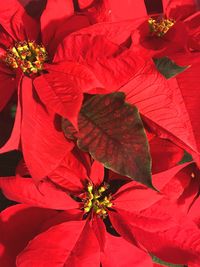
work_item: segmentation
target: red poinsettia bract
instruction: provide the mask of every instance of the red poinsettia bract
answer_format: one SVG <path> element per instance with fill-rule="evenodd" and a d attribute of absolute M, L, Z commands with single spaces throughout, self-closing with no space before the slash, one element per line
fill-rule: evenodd
<path fill-rule="evenodd" d="M 113 252 L 120 267 L 124 264 L 138 266 L 152 266 L 151 260 L 145 251 L 140 250 L 145 248 L 150 252 L 166 261 L 183 264 L 200 263 L 198 243 L 200 232 L 195 224 L 180 213 L 175 205 L 171 203 L 160 194 L 136 182 L 130 182 L 117 187 L 117 181 L 103 180 L 104 168 L 97 162 L 93 162 L 89 177 L 80 172 L 78 176 L 85 177 L 82 181 L 82 187 L 78 185 L 77 189 L 70 193 L 62 187 L 58 187 L 47 180 L 41 183 L 36 187 L 31 178 L 13 177 L 2 178 L 0 181 L 1 189 L 8 198 L 26 204 L 60 211 L 52 215 L 52 210 L 49 215 L 50 219 L 43 217 L 45 221 L 43 228 L 29 230 L 23 242 L 19 244 L 21 252 L 18 256 L 19 250 L 9 251 L 10 237 L 2 236 L 5 240 L 1 242 L 5 246 L 3 259 L 7 258 L 9 254 L 13 261 L 17 255 L 17 267 L 32 265 L 42 266 L 51 264 L 53 266 L 84 266 L 89 263 L 93 266 L 97 266 L 101 262 L 103 266 L 115 266 L 112 255 Z M 16 208 L 12 207 L 2 214 L 2 221 L 4 215 L 9 217 L 9 211 L 14 212 Z M 68 175 L 68 180 L 76 183 L 74 178 L 73 181 Z M 23 221 L 23 209 L 23 205 L 21 215 Z M 4 227 L 6 231 L 6 222 Z M 19 234 L 16 231 L 15 236 Z"/>
<path fill-rule="evenodd" d="M 63 58 L 70 61 L 77 62 L 86 66 L 95 74 L 102 86 L 111 92 L 117 91 L 121 91 L 125 93 L 127 102 L 136 106 L 142 116 L 142 118 L 151 128 L 156 134 L 162 138 L 168 139 L 177 144 L 196 156 L 196 160 L 198 161 L 199 146 L 198 141 L 199 132 L 198 127 L 199 123 L 195 112 L 199 97 L 197 88 L 199 78 L 197 74 L 199 66 L 199 54 L 194 61 L 194 56 L 188 56 L 186 60 L 194 62 L 191 68 L 173 78 L 168 80 L 159 73 L 151 59 L 144 58 L 139 54 L 123 45 L 124 36 L 121 34 L 121 28 L 115 36 L 114 31 L 116 25 L 105 24 L 101 31 L 99 25 L 94 25 L 78 32 L 72 34 L 64 39 L 62 44 L 58 48 L 55 55 L 55 61 L 59 61 Z M 186 88 L 191 85 L 193 91 L 192 96 Z M 176 54 L 178 62 L 185 62 L 185 59 L 179 60 Z M 190 101 L 193 96 L 195 101 Z M 129 24 L 123 24 L 122 28 Z M 89 48 L 87 51 L 85 47 Z M 127 38 L 127 32 L 125 34 Z"/>
<path fill-rule="evenodd" d="M 73 146 L 73 145 L 65 140 L 60 128 L 59 117 L 55 114 L 59 114 L 67 118 L 76 124 L 77 116 L 82 103 L 83 94 L 81 88 L 88 90 L 92 85 L 90 72 L 76 64 L 62 62 L 59 66 L 51 64 L 57 46 L 64 36 L 75 30 L 88 25 L 87 19 L 83 16 L 79 16 L 73 15 L 73 8 L 72 1 L 59 1 L 59 6 L 57 1 L 51 0 L 47 1 L 46 7 L 41 17 L 40 21 L 34 19 L 27 14 L 24 9 L 17 0 L 10 0 L 9 2 L 2 3 L 0 9 L 1 17 L 0 21 L 1 27 L 1 70 L 0 74 L 2 87 L 1 92 L 2 103 L 0 108 L 2 109 L 12 94 L 16 87 L 18 87 L 18 103 L 15 122 L 12 135 L 6 145 L 1 149 L 1 153 L 20 148 L 20 140 L 25 159 L 33 176 L 35 175 L 35 170 L 32 171 L 33 165 L 37 165 L 41 172 L 36 174 L 43 177 L 49 171 L 55 168 L 57 164 Z M 84 72 L 84 80 L 80 75 L 78 80 L 78 75 L 73 73 L 79 73 Z M 64 80 L 68 80 L 68 87 L 65 86 Z M 60 95 L 64 94 L 64 98 L 60 102 Z M 45 160 L 48 164 L 44 165 Z M 73 80 L 77 80 L 76 84 Z"/>
<path fill-rule="evenodd" d="M 173 56 L 174 53 L 180 52 L 184 53 L 188 53 L 192 51 L 199 51 L 199 33 L 200 25 L 199 21 L 200 15 L 197 4 L 193 1 L 187 1 L 171 0 L 173 1 L 168 1 L 168 3 L 165 7 L 164 13 L 150 17 L 149 19 L 144 19 L 144 22 L 139 26 L 137 30 L 133 32 L 132 37 L 132 45 L 133 49 L 140 50 L 141 48 L 141 53 L 149 54 L 147 55 L 156 57 L 165 56 Z"/>

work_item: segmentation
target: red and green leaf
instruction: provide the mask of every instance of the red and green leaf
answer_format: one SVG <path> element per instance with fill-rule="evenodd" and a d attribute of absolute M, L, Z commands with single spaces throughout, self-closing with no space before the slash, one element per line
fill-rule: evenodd
<path fill-rule="evenodd" d="M 125 102 L 125 95 L 121 92 L 104 95 L 97 95 L 93 97 L 85 103 L 80 112 L 78 122 L 79 130 L 77 143 L 80 149 L 90 153 L 93 158 L 103 163 L 105 167 L 152 187 L 151 178 L 151 162 L 147 140 L 139 113 L 136 107 L 130 105 Z"/>

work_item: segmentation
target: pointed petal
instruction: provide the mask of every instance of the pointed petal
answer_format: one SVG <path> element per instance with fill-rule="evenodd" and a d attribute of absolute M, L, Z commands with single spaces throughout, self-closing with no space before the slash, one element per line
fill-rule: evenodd
<path fill-rule="evenodd" d="M 56 60 L 60 58 L 64 58 L 71 61 L 71 60 L 79 62 L 87 66 L 93 73 L 100 83 L 97 87 L 104 87 L 111 92 L 118 90 L 121 91 L 120 87 L 124 86 L 143 66 L 145 64 L 143 58 L 130 50 L 122 51 L 120 46 L 116 45 L 109 41 L 103 36 L 99 36 L 81 35 L 73 36 L 68 38 L 62 47 L 58 48 L 58 52 Z"/>
<path fill-rule="evenodd" d="M 98 185 L 102 184 L 104 177 L 104 168 L 103 164 L 99 163 L 101 162 L 95 161 L 94 161 L 92 165 L 90 174 L 90 178 L 92 182 L 95 186 L 100 186 Z"/>
<path fill-rule="evenodd" d="M 112 226 L 117 232 L 123 238 L 132 244 L 138 247 L 142 247 L 141 246 L 137 241 L 134 235 L 131 227 L 129 223 L 126 222 L 129 222 L 129 219 L 126 217 L 123 218 L 118 212 L 114 211 L 109 211 L 109 218 L 111 222 Z"/>
<path fill-rule="evenodd" d="M 9 0 L 6 2 L 2 2 L 0 8 L 1 17 L 0 19 L 0 23 L 15 41 L 33 40 L 37 40 L 39 30 L 39 26 L 37 22 L 27 14 L 25 10 L 19 2 L 15 0 Z"/>
<path fill-rule="evenodd" d="M 200 261 L 200 231 L 196 225 L 190 220 L 185 216 L 181 214 L 179 208 L 168 200 L 163 198 L 163 200 L 159 201 L 150 207 L 145 210 L 138 212 L 133 213 L 131 212 L 125 212 L 121 210 L 117 210 L 119 218 L 121 216 L 123 217 L 117 219 L 122 220 L 128 220 L 133 233 L 136 238 L 149 252 L 167 262 L 172 262 L 175 264 L 186 264 L 191 261 Z"/>
<path fill-rule="evenodd" d="M 73 144 L 68 142 L 65 138 L 60 128 L 60 120 L 52 110 L 45 108 L 36 94 L 32 88 L 32 82 L 30 78 L 25 77 L 22 86 L 22 94 L 23 112 L 21 133 L 21 137 L 22 147 L 24 154 L 24 158 L 31 175 L 34 179 L 39 180 L 45 177 L 57 167 L 63 159 L 67 153 L 71 153 L 70 152 L 73 147 Z"/>
<path fill-rule="evenodd" d="M 113 236 L 108 233 L 106 235 L 106 244 L 105 251 L 102 253 L 101 257 L 102 267 L 110 267 L 114 266 L 121 267 L 127 266 L 138 267 L 138 266 L 143 267 L 153 267 L 153 264 L 152 259 L 148 254 L 125 240 L 121 237 L 117 237 Z"/>
<path fill-rule="evenodd" d="M 94 232 L 99 244 L 100 250 L 103 251 L 105 250 L 106 234 L 106 228 L 104 223 L 101 218 L 100 218 L 96 216 L 95 215 L 92 221 L 92 227 L 94 231 Z"/>
<path fill-rule="evenodd" d="M 191 67 L 182 73 L 178 75 L 174 78 L 170 80 L 171 89 L 180 93 L 182 97 L 177 98 L 177 104 L 179 100 L 184 103 L 187 114 L 188 120 L 189 131 L 187 131 L 190 138 L 193 137 L 194 139 L 192 146 L 193 150 L 200 152 L 200 121 L 197 110 L 199 109 L 200 93 L 198 89 L 199 87 L 200 79 L 199 72 L 200 56 L 197 55 L 194 59 L 190 59 L 194 62 Z M 182 64 L 187 63 L 185 62 L 189 60 L 186 56 L 185 58 L 177 55 L 174 59 Z M 200 157 L 195 152 L 193 154 L 198 165 L 200 165 Z"/>
<path fill-rule="evenodd" d="M 177 166 L 166 171 L 153 175 L 153 180 L 156 187 L 159 191 L 168 196 L 172 199 L 176 201 L 177 201 L 183 192 L 188 186 L 190 184 L 191 178 L 192 173 L 194 172 L 191 163 L 186 163 Z"/>
<path fill-rule="evenodd" d="M 184 150 L 178 146 L 177 146 L 169 140 L 156 137 L 149 142 L 150 146 L 150 150 L 152 159 L 152 172 L 153 174 L 167 170 L 173 167 L 179 163 L 183 157 L 184 153 Z"/>
<path fill-rule="evenodd" d="M 160 74 L 158 72 L 152 64 L 148 64 L 135 75 L 132 80 L 125 85 L 119 90 L 126 93 L 127 101 L 137 106 L 144 118 L 147 122 L 158 134 L 162 138 L 167 138 L 179 145 L 183 146 L 184 143 L 184 148 L 196 150 L 196 146 L 195 141 L 190 122 L 189 115 L 186 109 L 180 90 L 176 90 L 176 88 L 171 86 L 170 84 L 173 79 L 171 79 L 168 81 Z"/>
<path fill-rule="evenodd" d="M 25 205 L 20 204 L 9 207 L 0 214 L 0 242 L 1 246 L 0 251 L 0 266 L 7 267 L 15 266 L 15 261 L 18 254 L 25 248 L 29 241 L 33 238 L 38 234 L 40 230 L 40 226 L 46 221 L 55 216 L 59 212 L 51 210 L 29 207 Z"/>
<path fill-rule="evenodd" d="M 97 87 L 101 87 L 103 86 L 98 80 L 94 74 L 93 71 L 84 65 L 77 62 L 76 62 L 63 61 L 56 64 L 46 65 L 46 68 L 48 72 L 49 70 L 50 75 L 45 75 L 44 77 L 49 81 L 53 80 L 54 79 L 50 77 L 51 75 L 55 78 L 56 75 L 63 75 L 63 79 L 65 80 L 65 83 L 69 82 L 69 85 L 73 85 L 76 86 L 76 90 L 80 88 L 80 92 L 89 93 L 91 92 L 89 91 Z"/>
<path fill-rule="evenodd" d="M 118 51 L 118 45 L 114 44 L 106 39 L 105 36 L 100 35 L 94 36 L 92 36 L 88 34 L 80 35 L 82 34 L 73 34 L 68 37 L 64 39 L 60 46 L 59 46 L 55 55 L 55 62 L 58 62 L 62 60 L 73 61 L 80 62 L 81 63 L 85 61 L 89 63 L 92 62 L 93 64 L 95 60 L 99 60 L 100 57 L 109 57 L 113 55 L 114 53 Z M 91 49 L 86 49 L 89 47 Z"/>
<path fill-rule="evenodd" d="M 89 27 L 85 27 L 77 32 L 73 33 L 64 39 L 60 45 L 59 45 L 55 55 L 55 62 L 61 61 L 65 59 L 69 60 L 70 57 L 74 59 L 80 56 L 80 52 L 87 54 L 92 54 L 90 50 L 94 53 L 94 56 L 99 53 L 99 50 L 103 52 L 106 55 L 110 54 L 112 49 L 116 49 L 115 45 L 120 45 L 128 39 L 133 30 L 137 27 L 141 20 L 128 20 L 112 23 L 99 23 L 93 25 Z M 94 45 L 99 48 L 94 50 Z M 99 46 L 97 46 L 97 41 L 99 42 Z M 87 49 L 90 42 L 89 49 Z M 92 40 L 93 44 L 90 44 Z M 108 44 L 105 46 L 105 42 Z M 102 49 L 100 48 L 102 44 Z"/>
<path fill-rule="evenodd" d="M 73 1 L 71 0 L 48 0 L 46 6 L 46 7 L 42 14 L 41 19 L 41 24 L 42 40 L 44 45 L 48 48 L 49 44 L 49 43 L 54 42 L 54 40 L 56 33 L 57 29 L 59 29 L 65 21 L 68 18 L 73 15 L 74 11 L 73 5 Z"/>
<path fill-rule="evenodd" d="M 188 33 L 189 31 L 189 47 L 193 49 L 193 50 L 200 51 L 200 27 L 199 23 L 200 17 L 200 11 L 198 11 L 193 14 L 185 20 L 184 21 L 188 28 L 189 28 Z M 199 4 L 198 3 L 200 9 L 200 2 Z"/>
<path fill-rule="evenodd" d="M 39 76 L 34 82 L 35 88 L 42 101 L 48 108 L 53 108 L 54 112 L 67 119 L 77 128 L 77 120 L 78 114 L 80 110 L 83 98 L 83 94 L 77 86 L 67 79 L 66 75 L 62 73 L 55 73 L 51 72 L 53 73 Z"/>
<path fill-rule="evenodd" d="M 167 17 L 173 18 L 176 20 L 182 20 L 186 18 L 197 10 L 197 5 L 195 0 L 171 0 L 167 2 L 168 1 L 164 0 L 165 14 L 166 12 Z"/>
<path fill-rule="evenodd" d="M 18 202 L 30 205 L 35 206 L 43 207 L 51 209 L 64 210 L 78 208 L 79 204 L 66 194 L 67 193 L 56 188 L 53 184 L 46 181 L 41 182 L 37 188 L 32 179 L 26 178 L 13 177 L 11 178 L 7 177 L 0 179 L 0 188 L 7 198 L 12 200 Z"/>
<path fill-rule="evenodd" d="M 121 209 L 129 211 L 139 211 L 145 209 L 153 204 L 159 200 L 163 198 L 163 196 L 155 191 L 147 187 L 136 182 L 129 182 L 123 186 L 118 190 L 116 194 L 113 195 L 113 200 L 115 210 L 116 209 L 120 208 Z"/>
<path fill-rule="evenodd" d="M 48 49 L 50 55 L 53 60 L 54 55 L 57 50 L 57 47 L 62 44 L 63 39 L 67 36 L 83 28 L 90 26 L 90 23 L 88 17 L 81 14 L 80 15 L 76 14 L 63 21 L 62 25 L 58 28 L 56 30 L 54 38 L 54 41 L 49 44 Z M 60 61 L 64 60 L 64 58 L 60 58 L 59 62 Z"/>
<path fill-rule="evenodd" d="M 74 125 L 77 129 L 77 117 L 80 110 L 83 98 L 83 92 L 88 92 L 93 89 L 101 86 L 100 82 L 96 78 L 94 74 L 86 67 L 77 63 L 67 62 L 63 61 L 58 64 L 54 65 L 47 65 L 45 69 L 49 71 L 49 73 L 41 76 L 34 80 L 34 84 L 38 93 L 38 94 L 45 105 L 54 109 L 56 113 L 57 113 L 63 117 L 69 119 Z"/>
<path fill-rule="evenodd" d="M 45 266 L 58 266 L 60 265 L 68 267 L 75 266 L 73 267 L 84 266 L 88 266 L 95 267 L 100 264 L 100 255 L 97 241 L 95 236 L 92 230 L 89 225 L 86 221 L 74 221 L 60 224 L 51 228 L 47 231 L 39 235 L 31 241 L 24 251 L 18 256 L 17 261 L 17 265 L 21 267 L 30 266 L 36 266 L 40 267 Z M 88 244 L 89 245 L 85 246 L 86 239 Z"/>
<path fill-rule="evenodd" d="M 87 171 L 83 161 L 81 160 L 81 156 L 85 157 L 83 153 L 79 152 L 80 156 L 80 158 L 78 158 L 73 150 L 71 153 L 67 153 L 66 155 L 57 168 L 51 172 L 48 176 L 50 180 L 69 191 L 74 192 L 82 192 L 84 188 L 83 186 L 88 177 Z"/>

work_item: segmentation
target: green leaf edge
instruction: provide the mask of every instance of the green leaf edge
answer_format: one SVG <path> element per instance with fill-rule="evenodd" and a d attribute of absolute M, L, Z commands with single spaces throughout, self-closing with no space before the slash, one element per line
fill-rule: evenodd
<path fill-rule="evenodd" d="M 166 262 L 160 259 L 153 255 L 149 255 L 152 257 L 153 262 L 164 265 L 164 266 L 173 267 L 188 267 L 186 265 L 174 264 Z"/>
<path fill-rule="evenodd" d="M 173 78 L 174 77 L 183 72 L 190 67 L 190 65 L 186 66 L 180 66 L 178 65 L 172 60 L 168 57 L 163 57 L 161 58 L 154 58 L 153 61 L 158 71 L 167 79 Z M 176 70 L 176 72 L 172 74 L 171 75 L 168 69 L 167 72 L 164 72 L 164 71 L 161 64 L 163 64 L 162 60 L 163 61 L 166 61 L 163 63 L 169 63 L 173 66 L 172 70 Z"/>

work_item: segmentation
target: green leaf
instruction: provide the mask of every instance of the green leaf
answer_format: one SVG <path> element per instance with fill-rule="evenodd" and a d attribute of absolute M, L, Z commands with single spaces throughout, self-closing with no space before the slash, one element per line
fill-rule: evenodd
<path fill-rule="evenodd" d="M 153 262 L 160 264 L 164 266 L 173 267 L 186 267 L 188 266 L 176 264 L 168 263 L 164 261 L 163 261 L 155 256 L 151 255 L 153 260 Z"/>
<path fill-rule="evenodd" d="M 187 162 L 190 162 L 194 159 L 192 157 L 188 152 L 184 151 L 184 153 L 183 157 L 179 163 L 177 164 L 183 164 Z"/>
<path fill-rule="evenodd" d="M 164 58 L 153 59 L 154 62 L 158 71 L 167 79 L 169 79 L 176 76 L 177 74 L 181 73 L 186 70 L 186 69 L 191 66 L 179 66 L 173 61 L 170 58 L 166 57 L 162 57 Z"/>
<path fill-rule="evenodd" d="M 80 112 L 78 122 L 79 131 L 77 143 L 79 148 L 87 152 L 89 152 L 94 159 L 100 161 L 105 167 L 123 175 L 127 176 L 148 186 L 153 188 L 151 178 L 151 161 L 148 143 L 141 118 L 136 107 L 126 103 L 124 93 L 120 92 L 110 94 L 93 96 L 92 98 L 85 103 Z"/>

